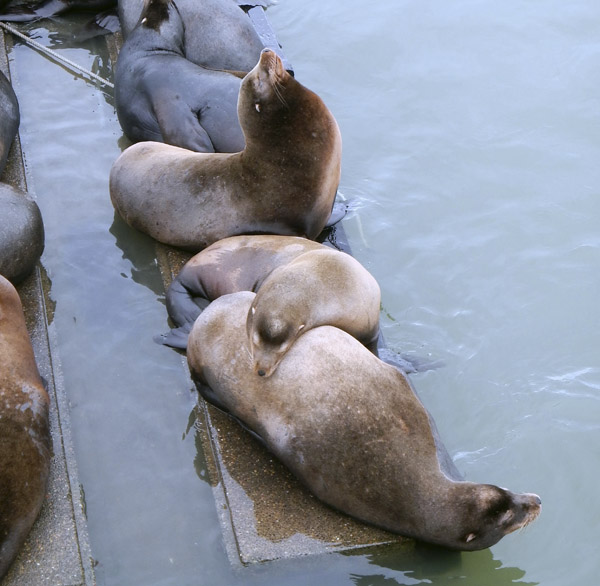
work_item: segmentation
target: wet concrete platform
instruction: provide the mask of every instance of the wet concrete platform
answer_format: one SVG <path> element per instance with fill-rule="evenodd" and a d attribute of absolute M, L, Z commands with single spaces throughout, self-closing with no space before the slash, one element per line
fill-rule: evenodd
<path fill-rule="evenodd" d="M 52 352 L 52 303 L 47 297 L 43 269 L 39 267 L 18 287 L 39 371 L 46 382 L 50 400 L 50 424 L 53 446 L 48 491 L 41 513 L 20 553 L 3 581 L 1 586 L 90 586 L 95 583 L 92 558 L 84 512 L 84 504 L 70 432 L 68 401 L 61 375 L 60 363 L 56 352 Z M 1 178 L 2 181 L 27 192 L 27 182 L 20 144 L 18 137 L 11 149 L 7 165 Z M 13 41 L 0 30 L 0 68 L 10 79 L 5 46 Z"/>
<path fill-rule="evenodd" d="M 217 510 L 221 521 L 224 539 L 231 563 L 238 565 L 337 551 L 345 551 L 402 542 L 402 538 L 360 523 L 327 507 L 316 499 L 269 453 L 234 421 L 199 397 L 196 424 L 201 436 Z M 90 546 L 85 517 L 85 503 L 78 477 L 70 430 L 68 401 L 63 381 L 52 322 L 53 306 L 48 296 L 43 267 L 39 267 L 19 288 L 40 373 L 47 382 L 51 401 L 51 426 L 54 452 L 48 494 L 42 512 L 23 549 L 1 586 L 87 586 L 95 584 L 93 553 Z M 157 243 L 156 255 L 166 289 L 190 255 Z M 26 173 L 18 139 L 13 146 L 2 180 L 26 191 Z M 5 44 L 13 41 L 0 32 L 0 66 L 8 74 Z M 121 41 L 117 33 L 106 38 L 114 61 Z M 182 355 L 182 368 L 187 371 L 187 362 Z"/>

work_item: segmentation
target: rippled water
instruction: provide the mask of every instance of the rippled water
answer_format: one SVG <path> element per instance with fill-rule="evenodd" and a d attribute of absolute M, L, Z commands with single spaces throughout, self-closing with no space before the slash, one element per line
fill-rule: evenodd
<path fill-rule="evenodd" d="M 22 113 L 21 129 L 31 182 L 47 224 L 47 243 L 43 261 L 52 281 L 56 329 L 71 408 L 80 475 L 84 486 L 98 582 L 107 585 L 294 585 L 485 584 L 593 585 L 597 580 L 597 545 L 600 541 L 600 506 L 597 494 L 600 448 L 600 41 L 597 28 L 600 5 L 589 1 L 401 1 L 377 3 L 282 0 L 267 13 L 301 82 L 320 93 L 339 121 L 344 142 L 342 192 L 357 208 L 344 223 L 355 254 L 377 278 L 382 288 L 385 335 L 391 346 L 422 358 L 443 361 L 443 367 L 413 376 L 414 385 L 437 421 L 443 440 L 468 479 L 541 494 L 545 509 L 536 523 L 483 552 L 458 555 L 382 551 L 367 555 L 333 555 L 232 570 L 226 556 L 212 496 L 189 424 L 195 401 L 177 355 L 153 344 L 152 335 L 165 329 L 165 312 L 152 243 L 115 220 L 107 189 L 108 170 L 119 152 L 121 133 L 109 95 L 20 44 L 10 53 Z M 61 52 L 87 66 L 107 63 L 101 42 Z M 46 42 L 49 34 L 37 25 L 29 29 Z"/>

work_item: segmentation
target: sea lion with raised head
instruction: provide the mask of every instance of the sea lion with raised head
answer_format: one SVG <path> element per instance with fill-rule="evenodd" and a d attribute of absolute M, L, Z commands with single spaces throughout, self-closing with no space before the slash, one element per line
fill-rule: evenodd
<path fill-rule="evenodd" d="M 151 142 L 138 143 L 125 150 L 113 165 L 110 175 L 110 194 L 114 207 L 128 224 L 164 243 L 196 252 L 227 236 L 255 233 L 305 236 L 310 239 L 316 238 L 330 217 L 340 177 L 341 157 L 341 136 L 335 119 L 319 96 L 302 85 L 284 69 L 281 60 L 272 50 L 264 49 L 257 65 L 242 81 L 238 103 L 238 113 L 246 144 L 243 151 L 233 154 L 192 152 L 173 146 Z"/>
<path fill-rule="evenodd" d="M 241 81 L 239 77 L 228 72 L 211 70 L 194 64 L 184 57 L 184 23 L 173 0 L 147 0 L 141 20 L 128 37 L 119 53 L 115 79 L 115 103 L 120 124 L 128 138 L 133 141 L 157 141 L 200 152 L 238 152 L 244 149 L 244 137 L 238 121 L 237 104 Z"/>
<path fill-rule="evenodd" d="M 38 515 L 45 496 L 51 452 L 48 415 L 49 399 L 39 375 L 27 330 L 19 295 L 9 281 L 0 276 L 0 580 L 8 570 Z"/>
<path fill-rule="evenodd" d="M 489 547 L 506 535 L 532 522 L 541 511 L 541 500 L 534 494 L 518 494 L 496 486 L 462 481 L 438 436 L 433 420 L 415 394 L 407 378 L 397 369 L 381 361 L 350 335 L 332 326 L 316 327 L 299 337 L 289 350 L 271 377 L 257 377 L 254 372 L 244 326 L 254 295 L 248 291 L 217 298 L 197 319 L 190 335 L 187 355 L 190 369 L 204 398 L 232 415 L 257 437 L 320 499 L 331 506 L 363 521 L 402 535 L 457 550 L 476 550 Z"/>
<path fill-rule="evenodd" d="M 305 252 L 287 263 L 274 269 L 261 285 L 250 308 L 247 319 L 247 331 L 255 372 L 261 376 L 271 376 L 286 353 L 299 337 L 311 329 L 323 325 L 331 325 L 343 330 L 357 339 L 372 351 L 376 352 L 379 333 L 379 319 L 381 299 L 379 286 L 374 278 L 358 261 L 348 254 L 324 246 L 320 249 Z"/>

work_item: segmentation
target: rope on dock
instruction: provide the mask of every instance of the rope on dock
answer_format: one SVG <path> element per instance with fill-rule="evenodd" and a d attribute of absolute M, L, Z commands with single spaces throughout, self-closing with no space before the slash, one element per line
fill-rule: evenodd
<path fill-rule="evenodd" d="M 73 69 L 77 70 L 87 75 L 105 85 L 111 88 L 114 88 L 114 84 L 89 70 L 84 68 L 76 63 L 64 57 L 55 51 L 41 44 L 4 22 L 0 22 L 0 27 L 26 42 L 29 45 L 37 49 L 43 53 L 67 65 Z"/>

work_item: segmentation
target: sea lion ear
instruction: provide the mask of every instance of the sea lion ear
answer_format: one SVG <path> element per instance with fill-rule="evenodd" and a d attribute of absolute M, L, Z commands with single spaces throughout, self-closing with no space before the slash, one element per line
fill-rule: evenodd
<path fill-rule="evenodd" d="M 256 102 L 258 103 L 255 103 L 255 107 L 256 111 L 260 113 L 261 109 L 260 103 Z"/>
<path fill-rule="evenodd" d="M 251 312 L 252 316 L 254 316 L 256 311 L 255 307 L 253 305 L 251 308 Z"/>
<path fill-rule="evenodd" d="M 305 324 L 301 324 L 298 329 L 298 333 L 299 332 L 305 327 Z"/>
<path fill-rule="evenodd" d="M 475 533 L 469 533 L 471 534 L 467 535 L 465 539 L 466 543 L 470 543 L 472 541 L 477 537 Z"/>

